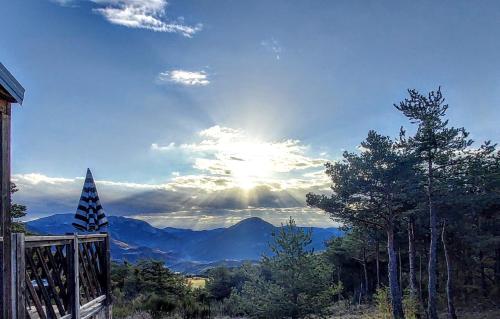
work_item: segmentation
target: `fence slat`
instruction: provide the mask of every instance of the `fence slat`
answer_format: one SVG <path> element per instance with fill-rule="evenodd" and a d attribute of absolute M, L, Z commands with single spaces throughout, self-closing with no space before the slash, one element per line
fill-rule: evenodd
<path fill-rule="evenodd" d="M 32 271 L 31 273 L 37 283 L 37 287 L 41 293 L 45 306 L 46 311 L 49 318 L 56 318 L 56 314 L 54 309 L 52 305 L 50 296 L 45 286 L 43 281 L 38 272 L 38 267 L 34 260 L 33 256 L 32 249 L 26 249 L 26 260 L 28 261 L 28 265 L 31 267 Z"/>
<path fill-rule="evenodd" d="M 88 267 L 90 281 L 91 279 L 96 290 L 96 295 L 95 293 L 94 298 L 101 294 L 102 291 L 97 274 L 96 268 L 98 265 L 91 257 L 90 253 L 89 252 L 92 248 L 92 243 L 83 243 L 82 245 L 85 259 L 86 259 Z"/>
<path fill-rule="evenodd" d="M 65 313 L 68 312 L 68 306 L 66 302 L 66 290 L 63 281 L 61 270 L 63 263 L 57 263 L 52 252 L 50 248 L 46 247 L 43 250 L 43 251 L 47 257 L 47 262 L 48 266 L 52 269 L 52 277 L 55 285 L 53 286 L 58 289 L 58 293 L 60 300 L 63 304 Z M 56 252 L 57 254 L 57 249 Z"/>
<path fill-rule="evenodd" d="M 87 271 L 87 267 L 86 262 L 83 256 L 82 249 L 84 249 L 81 244 L 78 250 L 80 261 L 80 265 L 81 267 L 80 272 L 80 276 L 83 282 L 84 282 L 83 287 L 86 292 L 87 298 L 87 302 L 92 300 L 97 295 L 94 288 L 92 284 L 92 280 L 89 277 L 89 272 Z"/>
<path fill-rule="evenodd" d="M 63 315 L 65 314 L 65 310 L 62 304 L 60 297 L 57 292 L 55 283 L 53 279 L 53 277 L 50 271 L 43 255 L 41 251 L 41 248 L 34 248 L 34 249 L 39 260 L 39 264 L 40 264 L 46 279 L 47 280 L 48 292 L 50 292 L 55 302 L 57 308 L 60 314 Z"/>
<path fill-rule="evenodd" d="M 105 304 L 106 302 L 106 307 L 105 311 L 106 319 L 112 319 L 112 305 L 111 282 L 111 262 L 110 255 L 111 257 L 110 250 L 110 238 L 109 233 L 105 238 L 104 245 L 102 245 L 103 251 L 103 257 L 104 265 L 103 269 L 105 277 L 104 284 L 104 291 L 106 295 Z"/>
<path fill-rule="evenodd" d="M 78 238 L 76 234 L 75 234 L 68 253 L 69 265 L 69 271 L 68 290 L 71 297 L 70 299 L 71 309 L 72 318 L 76 319 L 80 319 L 80 294 L 79 271 L 79 267 Z"/>
<path fill-rule="evenodd" d="M 25 280 L 31 299 L 33 300 L 35 308 L 38 314 L 41 319 L 47 319 L 46 315 L 41 302 L 35 289 L 32 284 L 31 280 L 30 280 L 27 276 Z"/>

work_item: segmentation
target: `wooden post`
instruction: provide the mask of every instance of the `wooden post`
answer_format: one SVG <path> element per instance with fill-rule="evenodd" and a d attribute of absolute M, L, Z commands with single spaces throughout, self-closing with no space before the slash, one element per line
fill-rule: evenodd
<path fill-rule="evenodd" d="M 2 310 L 3 318 L 12 318 L 12 309 L 10 305 L 12 298 L 12 281 L 11 277 L 12 272 L 11 253 L 11 238 L 10 187 L 10 147 L 11 125 L 11 104 L 5 100 L 0 100 L 0 189 L 0 215 L 3 241 L 2 254 L 2 297 Z"/>
<path fill-rule="evenodd" d="M 106 319 L 112 319 L 112 305 L 111 282 L 111 270 L 110 247 L 110 237 L 109 232 L 104 241 L 104 255 L 105 265 L 104 269 L 105 273 L 105 282 L 104 284 L 106 297 L 105 302 L 106 308 L 105 313 Z"/>
<path fill-rule="evenodd" d="M 70 306 L 72 317 L 74 319 L 80 319 L 80 297 L 79 274 L 79 256 L 78 239 L 77 234 L 74 234 L 74 238 L 69 246 L 68 254 L 69 266 L 68 291 L 70 298 Z"/>
<path fill-rule="evenodd" d="M 25 283 L 25 275 L 26 271 L 25 256 L 25 235 L 22 233 L 16 233 L 12 235 L 12 246 L 11 255 L 12 265 L 11 269 L 12 291 L 13 297 L 11 301 L 12 313 L 12 318 L 26 318 L 25 291 L 26 290 Z"/>

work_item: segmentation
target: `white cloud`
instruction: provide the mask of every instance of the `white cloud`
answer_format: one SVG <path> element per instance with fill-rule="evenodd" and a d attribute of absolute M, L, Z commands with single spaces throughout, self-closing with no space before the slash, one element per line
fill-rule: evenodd
<path fill-rule="evenodd" d="M 151 150 L 156 151 L 167 151 L 175 149 L 176 146 L 174 142 L 172 142 L 167 145 L 163 146 L 160 146 L 156 143 L 152 143 L 151 146 Z"/>
<path fill-rule="evenodd" d="M 262 46 L 267 50 L 271 52 L 275 55 L 276 60 L 280 60 L 281 55 L 282 51 L 283 51 L 281 46 L 277 40 L 273 38 L 270 39 L 261 41 L 261 46 Z"/>
<path fill-rule="evenodd" d="M 161 82 L 171 82 L 187 86 L 204 86 L 209 84 L 210 82 L 208 78 L 208 74 L 203 71 L 195 71 L 177 70 L 168 71 L 162 72 L 158 75 L 158 80 Z"/>
<path fill-rule="evenodd" d="M 306 175 L 312 168 L 316 171 L 325 164 L 326 159 L 309 156 L 307 154 L 309 148 L 298 140 L 290 139 L 278 141 L 266 141 L 257 139 L 250 136 L 244 131 L 217 125 L 199 132 L 199 141 L 188 144 L 181 144 L 177 146 L 174 142 L 164 146 L 152 144 L 152 150 L 159 151 L 173 151 L 177 150 L 188 153 L 193 162 L 193 168 L 201 173 L 196 175 L 180 176 L 172 181 L 178 185 L 193 187 L 214 187 L 215 189 L 239 187 L 244 188 L 250 188 L 261 185 L 269 187 L 273 189 L 302 188 L 317 186 L 318 181 L 315 176 Z M 324 183 L 323 177 L 320 182 Z"/>
<path fill-rule="evenodd" d="M 50 0 L 50 1 L 58 4 L 62 6 L 73 6 L 75 1 L 73 0 Z"/>
<path fill-rule="evenodd" d="M 18 182 L 22 182 L 34 185 L 36 185 L 40 183 L 55 184 L 62 183 L 69 183 L 74 182 L 74 179 L 65 178 L 49 177 L 42 174 L 36 173 L 30 173 L 28 174 L 18 174 L 13 176 L 12 179 L 15 183 Z"/>
<path fill-rule="evenodd" d="M 168 3 L 166 0 L 88 0 L 98 6 L 92 10 L 101 15 L 111 23 L 131 28 L 135 28 L 151 30 L 157 32 L 177 33 L 187 37 L 191 37 L 202 29 L 202 24 L 188 25 L 184 23 L 184 19 L 180 17 L 175 20 L 168 19 L 166 16 L 166 10 Z M 72 5 L 75 2 L 71 0 L 52 0 L 52 1 L 64 6 Z"/>
<path fill-rule="evenodd" d="M 328 216 L 305 207 L 305 193 L 310 192 L 329 192 L 328 187 L 331 182 L 324 173 L 323 164 L 327 160 L 311 155 L 309 147 L 298 140 L 291 139 L 277 140 L 263 140 L 250 136 L 246 131 L 220 126 L 214 126 L 199 132 L 192 143 L 168 143 L 163 146 L 156 143 L 151 145 L 151 151 L 161 156 L 178 157 L 192 165 L 191 169 L 182 171 L 172 170 L 165 183 L 151 184 L 122 181 L 100 180 L 98 170 L 94 175 L 101 200 L 107 213 L 117 215 L 132 215 L 161 225 L 166 222 L 173 226 L 204 228 L 227 226 L 247 217 L 258 216 L 278 225 L 292 215 L 300 225 L 328 226 L 329 221 Z M 84 181 L 84 177 L 67 178 L 63 177 L 53 177 L 38 172 L 29 174 L 14 174 L 13 179 L 20 189 L 14 196 L 15 201 L 28 206 L 28 219 L 54 213 L 71 213 L 75 211 Z"/>
<path fill-rule="evenodd" d="M 185 228 L 198 230 L 218 228 L 219 227 L 228 227 L 242 220 L 252 217 L 259 217 L 277 226 L 286 223 L 291 216 L 298 225 L 309 227 L 337 227 L 341 225 L 331 220 L 325 213 L 318 210 L 306 207 L 290 207 L 288 208 L 255 208 L 237 209 L 215 210 L 183 210 L 166 213 L 133 215 L 131 217 L 145 221 L 159 228 L 170 227 Z"/>

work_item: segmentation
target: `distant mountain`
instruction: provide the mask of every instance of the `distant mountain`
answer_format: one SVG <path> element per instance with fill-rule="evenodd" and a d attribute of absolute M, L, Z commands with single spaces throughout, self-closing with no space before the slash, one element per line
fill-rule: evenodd
<path fill-rule="evenodd" d="M 273 239 L 272 235 L 278 228 L 259 218 L 248 218 L 230 227 L 199 231 L 169 227 L 162 229 L 154 227 L 146 222 L 135 219 L 117 216 L 108 216 L 109 224 L 109 230 L 112 240 L 111 247 L 113 259 L 134 262 L 141 259 L 151 258 L 164 260 L 171 269 L 182 272 L 197 273 L 203 270 L 220 264 L 237 265 L 245 261 L 254 261 L 259 260 L 261 256 L 270 254 L 269 244 Z M 73 214 L 58 214 L 27 222 L 28 229 L 39 234 L 60 234 L 71 233 L 75 230 L 71 225 Z M 325 241 L 333 236 L 339 236 L 343 233 L 335 228 L 305 228 L 312 231 L 312 239 L 311 248 L 321 251 L 325 248 Z"/>
<path fill-rule="evenodd" d="M 246 219 L 228 228 L 222 230 L 205 239 L 205 241 L 190 247 L 190 252 L 195 259 L 211 262 L 227 259 L 234 260 L 258 260 L 264 254 L 269 254 L 269 243 L 272 239 L 272 233 L 276 230 L 273 225 L 259 218 L 253 218 Z"/>

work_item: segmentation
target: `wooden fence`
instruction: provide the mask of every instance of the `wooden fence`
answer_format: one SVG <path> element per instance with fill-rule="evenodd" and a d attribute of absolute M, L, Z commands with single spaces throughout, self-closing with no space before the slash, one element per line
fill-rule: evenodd
<path fill-rule="evenodd" d="M 12 243 L 11 247 L 12 267 L 9 278 L 2 278 L 3 284 L 10 285 L 13 297 L 8 307 L 11 307 L 12 318 L 38 318 L 43 319 L 62 318 L 66 319 L 73 318 L 89 319 L 94 318 L 112 319 L 111 304 L 110 251 L 110 241 L 108 234 L 52 236 L 26 236 L 17 232 L 11 235 Z"/>

